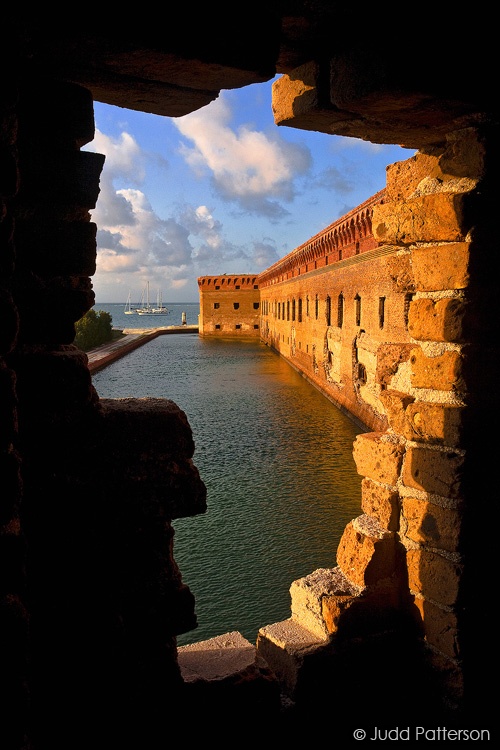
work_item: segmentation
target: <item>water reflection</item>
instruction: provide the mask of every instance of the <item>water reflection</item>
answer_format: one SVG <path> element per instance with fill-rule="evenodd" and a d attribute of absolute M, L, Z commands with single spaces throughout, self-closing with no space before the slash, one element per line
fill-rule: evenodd
<path fill-rule="evenodd" d="M 160 337 L 93 376 L 93 381 L 100 397 L 149 396 L 170 398 L 187 413 L 195 441 L 194 461 L 207 487 L 208 510 L 203 516 L 175 520 L 174 554 L 185 581 L 195 596 L 199 628 L 178 638 L 179 646 L 236 629 L 254 643 L 259 627 L 290 617 L 290 583 L 320 567 L 334 567 L 336 548 L 346 524 L 360 513 L 361 477 L 357 474 L 352 456 L 352 443 L 361 430 L 282 359 L 259 342 L 208 340 L 189 334 Z"/>

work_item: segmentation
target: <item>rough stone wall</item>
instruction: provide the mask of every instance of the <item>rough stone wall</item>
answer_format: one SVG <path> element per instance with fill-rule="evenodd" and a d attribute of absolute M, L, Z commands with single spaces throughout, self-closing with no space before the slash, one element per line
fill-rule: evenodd
<path fill-rule="evenodd" d="M 130 740 L 140 744 L 163 733 L 165 705 L 174 708 L 182 697 L 183 684 L 177 662 L 176 635 L 196 627 L 194 600 L 174 561 L 172 519 L 206 511 L 206 489 L 193 463 L 194 444 L 186 415 L 168 400 L 99 401 L 91 380 L 86 355 L 74 346 L 75 322 L 95 303 L 90 277 L 95 272 L 96 228 L 88 213 L 96 204 L 104 156 L 79 151 L 94 135 L 93 104 L 88 90 L 71 84 L 51 85 L 52 106 L 47 108 L 47 90 L 27 82 L 3 99 L 2 142 L 2 221 L 1 336 L 0 387 L 2 391 L 0 537 L 0 683 L 2 699 L 0 747 L 11 748 L 91 746 L 97 737 L 116 746 Z"/>
<path fill-rule="evenodd" d="M 481 252 L 481 242 L 474 242 L 473 215 L 466 209 L 477 202 L 485 172 L 484 145 L 478 134 L 468 131 L 456 135 L 442 155 L 421 155 L 388 169 L 387 202 L 374 210 L 374 236 L 406 251 L 399 256 L 405 273 L 410 269 L 416 294 L 410 306 L 408 327 L 412 346 L 406 366 L 396 384 L 381 393 L 388 415 L 388 431 L 359 435 L 354 446 L 354 457 L 363 481 L 362 508 L 371 522 L 371 534 L 360 533 L 360 522 L 348 526 L 339 545 L 338 562 L 343 572 L 358 585 L 369 586 L 374 581 L 367 575 L 376 558 L 376 545 L 367 556 L 367 541 L 370 537 L 390 538 L 395 550 L 403 551 L 402 585 L 408 588 L 410 608 L 422 633 L 428 656 L 447 706 L 457 709 L 465 699 L 472 701 L 463 660 L 470 646 L 471 624 L 465 601 L 470 582 L 464 568 L 473 562 L 467 554 L 473 529 L 468 523 L 475 515 L 467 505 L 478 503 L 472 475 L 477 460 L 469 413 L 470 405 L 482 400 L 477 381 L 470 368 L 471 334 L 479 322 L 481 306 L 469 271 L 475 254 Z M 469 165 L 468 178 L 456 178 Z"/>
<path fill-rule="evenodd" d="M 1 561 L 0 588 L 0 694 L 2 702 L 2 725 L 0 729 L 0 741 L 17 749 L 24 744 L 26 736 L 26 715 L 29 703 L 28 672 L 29 651 L 28 640 L 29 615 L 26 599 L 26 552 L 21 519 L 22 486 L 15 371 L 7 364 L 7 356 L 15 348 L 18 331 L 18 319 L 8 282 L 12 275 L 14 263 L 13 239 L 13 218 L 7 214 L 6 202 L 16 194 L 18 179 L 18 169 L 15 146 L 17 124 L 15 114 L 15 98 L 2 87 L 0 98 L 0 151 L 3 168 L 0 173 L 1 236 L 0 243 L 0 265 L 2 281 L 0 288 L 0 402 L 1 406 L 0 429 L 0 460 L 2 483 L 0 498 L 0 557 Z"/>
<path fill-rule="evenodd" d="M 488 213 L 491 197 L 484 134 L 469 129 L 454 135 L 442 153 L 422 154 L 389 167 L 385 204 L 374 207 L 373 226 L 375 238 L 394 247 L 385 271 L 414 295 L 408 309 L 408 329 L 401 342 L 389 341 L 374 347 L 374 370 L 385 387 L 379 394 L 387 419 L 387 428 L 357 436 L 353 454 L 362 482 L 362 514 L 347 525 L 337 549 L 337 568 L 318 571 L 291 585 L 291 617 L 288 622 L 267 626 L 260 630 L 257 649 L 281 677 L 291 695 L 311 704 L 343 705 L 349 687 L 370 704 L 374 721 L 380 723 L 395 714 L 417 722 L 423 716 L 465 723 L 473 717 L 489 724 L 491 700 L 475 681 L 481 670 L 480 662 L 467 661 L 471 648 L 480 654 L 485 631 L 470 609 L 470 595 L 475 586 L 485 596 L 482 565 L 492 556 L 487 544 L 479 557 L 473 540 L 481 525 L 480 492 L 474 474 L 492 448 L 480 440 L 490 432 L 486 419 L 481 426 L 471 409 L 495 408 L 498 395 L 492 385 L 493 363 L 478 372 L 472 363 L 479 354 L 480 341 L 488 341 L 497 312 L 485 280 L 488 232 L 478 234 L 473 223 Z M 394 659 L 398 650 L 412 683 L 397 693 L 397 676 L 379 676 L 377 689 L 384 697 L 368 696 L 368 655 Z M 293 364 L 295 354 L 290 344 L 292 323 L 287 322 L 282 349 Z M 304 287 L 304 279 L 280 285 L 294 294 Z M 360 281 L 370 287 L 370 266 L 366 263 Z M 336 270 L 331 268 L 329 289 L 336 283 Z M 482 316 L 489 311 L 491 316 L 480 333 Z M 417 657 L 419 640 L 422 646 L 421 658 Z M 364 679 L 352 675 L 359 669 Z M 483 611 L 488 622 L 488 604 Z"/>
<path fill-rule="evenodd" d="M 413 343 L 404 376 L 383 393 L 390 427 L 386 433 L 359 436 L 353 453 L 360 473 L 365 476 L 364 490 L 374 483 L 399 494 L 398 538 L 405 551 L 407 583 L 429 653 L 445 682 L 448 699 L 459 704 L 464 694 L 462 663 L 469 631 L 464 601 L 466 548 L 464 541 L 467 503 L 476 502 L 467 489 L 471 487 L 472 455 L 467 452 L 471 440 L 466 427 L 470 405 L 478 399 L 478 383 L 470 371 L 471 335 L 480 320 L 481 307 L 470 270 L 474 256 L 481 251 L 481 242 L 475 241 L 474 224 L 480 214 L 470 208 L 481 204 L 481 183 L 486 173 L 484 143 L 478 133 L 467 129 L 451 138 L 443 154 L 421 155 L 388 169 L 386 204 L 374 208 L 373 230 L 376 237 L 404 250 L 400 260 L 412 275 L 415 295 L 410 305 L 408 328 Z M 380 516 L 372 511 L 371 515 L 380 523 Z"/>

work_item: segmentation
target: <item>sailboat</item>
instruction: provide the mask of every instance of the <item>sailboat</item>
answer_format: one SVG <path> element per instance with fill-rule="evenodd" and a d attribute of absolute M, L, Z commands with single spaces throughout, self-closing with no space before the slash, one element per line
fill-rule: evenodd
<path fill-rule="evenodd" d="M 131 292 L 129 292 L 126 304 L 125 305 L 124 313 L 128 315 L 136 313 L 136 309 L 131 307 Z"/>
<path fill-rule="evenodd" d="M 149 293 L 149 282 L 147 282 L 145 293 L 146 295 L 146 303 L 140 308 L 136 310 L 139 315 L 165 315 L 169 313 L 168 308 L 162 304 L 162 298 L 160 289 L 158 290 L 157 299 L 157 306 L 155 307 L 150 304 Z"/>
<path fill-rule="evenodd" d="M 152 314 L 159 315 L 165 315 L 169 313 L 169 311 L 167 307 L 163 305 L 162 300 L 162 294 L 160 290 L 158 290 L 157 297 L 157 306 L 154 308 L 152 308 Z"/>

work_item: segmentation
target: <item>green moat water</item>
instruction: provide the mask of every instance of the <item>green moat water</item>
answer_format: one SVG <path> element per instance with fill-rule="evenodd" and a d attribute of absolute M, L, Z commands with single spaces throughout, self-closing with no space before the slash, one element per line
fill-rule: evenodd
<path fill-rule="evenodd" d="M 98 395 L 104 398 L 153 396 L 171 399 L 186 412 L 195 440 L 194 461 L 207 488 L 207 512 L 199 516 L 175 520 L 174 554 L 184 580 L 195 596 L 198 628 L 179 637 L 179 646 L 236 630 L 254 644 L 260 627 L 290 617 L 290 583 L 322 567 L 334 567 L 337 546 L 346 524 L 361 513 L 361 477 L 357 474 L 352 456 L 352 443 L 361 430 L 293 369 L 287 362 L 258 341 L 204 339 L 195 334 L 183 336 L 161 336 L 92 376 Z"/>

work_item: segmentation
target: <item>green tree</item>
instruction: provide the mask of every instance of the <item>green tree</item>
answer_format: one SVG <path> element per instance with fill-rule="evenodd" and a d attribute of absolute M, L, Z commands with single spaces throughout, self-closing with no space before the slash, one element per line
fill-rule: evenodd
<path fill-rule="evenodd" d="M 91 308 L 75 325 L 76 335 L 73 343 L 85 352 L 113 339 L 112 321 L 112 317 L 108 312 L 102 311 L 96 311 Z"/>

